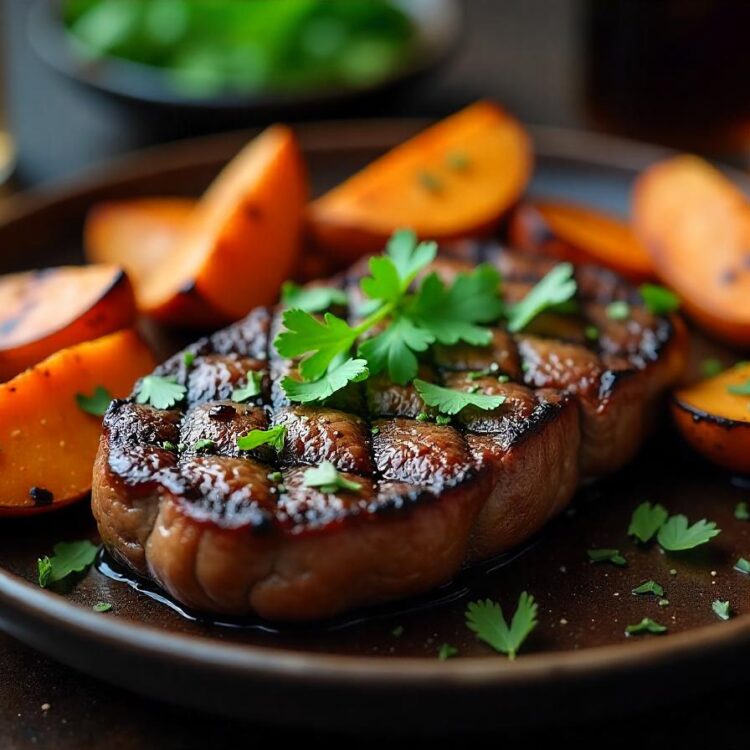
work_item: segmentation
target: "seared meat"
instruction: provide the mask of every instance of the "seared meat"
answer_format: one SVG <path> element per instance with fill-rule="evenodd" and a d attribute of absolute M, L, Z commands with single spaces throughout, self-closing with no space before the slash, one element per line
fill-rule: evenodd
<path fill-rule="evenodd" d="M 411 385 L 399 387 L 382 375 L 348 387 L 320 406 L 290 404 L 279 384 L 284 375 L 296 376 L 296 363 L 281 360 L 270 345 L 280 325 L 280 311 L 258 309 L 238 323 L 190 346 L 191 358 L 178 354 L 156 370 L 186 386 L 185 404 L 179 409 L 162 411 L 127 400 L 113 402 L 106 416 L 94 477 L 93 508 L 107 550 L 142 575 L 151 576 L 177 599 L 200 610 L 239 614 L 252 612 L 273 619 L 311 619 L 420 592 L 450 579 L 464 563 L 494 555 L 521 543 L 567 505 L 581 479 L 618 469 L 635 454 L 654 411 L 654 399 L 680 375 L 686 354 L 680 320 L 653 316 L 644 309 L 635 290 L 607 271 L 583 266 L 576 271 L 579 287 L 578 314 L 542 314 L 519 336 L 496 327 L 489 347 L 436 347 L 421 363 L 420 377 L 449 387 L 505 396 L 504 402 L 492 412 L 467 407 L 448 424 L 439 424 Z M 494 246 L 463 244 L 456 256 L 436 261 L 435 270 L 448 277 L 467 267 L 468 258 L 488 260 L 502 269 L 506 301 L 518 300 L 554 264 L 546 259 L 531 259 Z M 360 488 L 328 494 L 304 484 L 304 470 L 328 460 Z M 249 452 L 237 448 L 238 437 L 276 425 L 286 426 L 285 448 L 279 453 L 265 445 Z M 262 372 L 260 395 L 243 404 L 230 401 L 233 389 L 245 385 L 248 371 Z M 616 298 L 631 304 L 628 320 L 612 320 L 605 306 Z M 353 291 L 360 265 L 335 282 Z"/>

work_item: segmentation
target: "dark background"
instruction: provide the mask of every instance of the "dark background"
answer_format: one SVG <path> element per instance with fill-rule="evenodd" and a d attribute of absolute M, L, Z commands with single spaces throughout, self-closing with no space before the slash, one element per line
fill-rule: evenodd
<path fill-rule="evenodd" d="M 595 127 L 585 95 L 582 4 L 573 0 L 465 0 L 466 30 L 462 45 L 446 66 L 429 80 L 400 98 L 359 106 L 345 116 L 440 116 L 478 97 L 494 97 L 527 122 L 576 128 Z M 318 741 L 362 744 L 363 739 L 291 733 L 186 712 L 137 697 L 82 676 L 35 653 L 0 634 L 0 748 L 133 748 L 234 747 L 273 742 Z M 3 51 L 6 65 L 4 89 L 7 116 L 21 155 L 14 186 L 26 186 L 64 177 L 96 162 L 154 141 L 195 132 L 195 126 L 183 115 L 164 116 L 157 122 L 92 94 L 47 70 L 28 47 L 24 15 L 30 0 L 4 0 Z M 535 730 L 513 730 L 497 737 L 440 738 L 430 743 L 545 746 L 559 743 L 612 748 L 689 747 L 746 747 L 747 691 L 736 690 L 625 719 L 605 719 L 595 725 Z M 384 744 L 389 739 L 372 737 L 372 743 Z M 264 124 L 247 120 L 242 125 Z"/>

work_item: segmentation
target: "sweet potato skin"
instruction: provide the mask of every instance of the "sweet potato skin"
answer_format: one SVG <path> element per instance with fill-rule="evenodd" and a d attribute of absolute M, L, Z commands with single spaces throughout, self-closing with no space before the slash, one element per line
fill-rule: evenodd
<path fill-rule="evenodd" d="M 750 365 L 738 365 L 722 374 L 677 391 L 671 399 L 671 411 L 675 424 L 686 441 L 697 451 L 714 463 L 727 469 L 750 474 L 750 397 L 734 394 L 727 390 L 730 386 L 742 385 L 750 379 Z"/>
<path fill-rule="evenodd" d="M 254 307 L 275 303 L 282 282 L 292 275 L 298 258 L 302 234 L 303 213 L 308 193 L 307 178 L 296 138 L 289 128 L 277 125 L 267 129 L 252 141 L 225 168 L 196 205 L 185 234 L 174 256 L 154 269 L 143 296 L 143 309 L 160 321 L 178 325 L 194 324 L 173 300 L 177 294 L 187 294 L 195 304 L 200 301 L 226 323 L 238 319 Z"/>
<path fill-rule="evenodd" d="M 114 264 L 82 267 L 61 267 L 0 277 L 0 352 L 0 380 L 7 380 L 59 350 L 131 326 L 135 320 L 136 310 L 132 285 L 123 270 Z"/>
<path fill-rule="evenodd" d="M 635 236 L 628 223 L 606 213 L 575 204 L 553 201 L 524 202 L 513 211 L 509 226 L 509 239 L 512 246 L 530 252 L 553 256 L 573 263 L 594 263 L 607 266 L 635 283 L 642 282 L 654 277 L 654 270 L 648 253 Z"/>
<path fill-rule="evenodd" d="M 151 371 L 156 364 L 151 352 L 131 328 L 87 342 L 81 343 L 56 353 L 8 382 L 0 385 L 0 516 L 41 513 L 64 506 L 86 495 L 91 488 L 92 470 L 101 431 L 101 420 L 81 410 L 76 401 L 76 393 L 91 394 L 100 384 L 116 397 L 126 397 L 137 378 Z"/>
<path fill-rule="evenodd" d="M 487 235 L 496 229 L 502 217 L 523 192 L 530 177 L 533 159 L 528 136 L 519 123 L 491 102 L 480 101 L 434 125 L 394 149 L 312 203 L 307 212 L 308 228 L 316 246 L 342 261 L 352 261 L 364 254 L 380 251 L 394 230 L 405 227 L 413 228 L 424 239 L 445 240 Z"/>
<path fill-rule="evenodd" d="M 653 165 L 638 178 L 633 192 L 633 224 L 636 233 L 648 250 L 659 278 L 681 296 L 684 309 L 698 324 L 715 337 L 735 346 L 750 347 L 750 216 L 750 207 L 745 196 L 720 172 L 703 160 L 692 156 L 677 156 Z"/>

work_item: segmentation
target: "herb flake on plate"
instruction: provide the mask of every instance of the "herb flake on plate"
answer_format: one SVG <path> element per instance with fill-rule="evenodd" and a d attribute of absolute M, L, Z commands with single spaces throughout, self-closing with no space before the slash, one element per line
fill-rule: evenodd
<path fill-rule="evenodd" d="M 635 536 L 641 542 L 645 544 L 651 540 L 666 521 L 668 517 L 668 513 L 662 505 L 658 504 L 653 505 L 647 501 L 639 505 L 633 513 L 627 533 L 631 536 Z"/>
<path fill-rule="evenodd" d="M 622 555 L 618 549 L 608 549 L 591 549 L 587 551 L 588 558 L 593 563 L 598 563 L 607 562 L 619 567 L 627 566 L 627 559 Z"/>
<path fill-rule="evenodd" d="M 43 589 L 53 583 L 61 581 L 74 573 L 79 573 L 88 569 L 93 563 L 99 548 L 88 540 L 71 542 L 60 542 L 53 546 L 53 555 L 40 558 L 37 563 L 39 584 Z"/>
<path fill-rule="evenodd" d="M 522 644 L 537 625 L 538 606 L 532 596 L 524 591 L 519 598 L 517 608 L 510 625 L 506 622 L 500 604 L 489 599 L 469 603 L 466 613 L 466 626 L 475 633 L 479 639 L 486 643 L 495 650 L 508 656 L 509 660 L 514 660 Z"/>
<path fill-rule="evenodd" d="M 646 617 L 636 624 L 627 626 L 625 631 L 627 635 L 656 634 L 663 634 L 667 632 L 667 627 L 647 617 Z"/>

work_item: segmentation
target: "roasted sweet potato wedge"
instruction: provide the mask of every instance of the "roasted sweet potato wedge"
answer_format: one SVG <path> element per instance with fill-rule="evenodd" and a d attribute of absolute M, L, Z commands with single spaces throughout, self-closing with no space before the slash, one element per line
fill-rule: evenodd
<path fill-rule="evenodd" d="M 718 375 L 676 392 L 672 400 L 672 412 L 676 425 L 688 443 L 714 463 L 734 471 L 750 473 L 750 364 L 745 363 L 734 367 Z"/>
<path fill-rule="evenodd" d="M 628 223 L 608 214 L 586 207 L 567 203 L 548 201 L 536 201 L 532 203 L 524 203 L 513 212 L 509 229 L 509 238 L 512 245 L 526 251 L 550 255 L 576 263 L 589 262 L 607 266 L 635 283 L 654 277 L 653 266 L 646 250 L 636 237 Z"/>
<path fill-rule="evenodd" d="M 633 218 L 635 231 L 648 250 L 658 276 L 682 297 L 684 308 L 692 318 L 714 336 L 731 344 L 742 346 L 750 346 L 750 207 L 745 196 L 722 173 L 698 157 L 678 156 L 656 164 L 645 171 L 636 182 L 633 199 Z"/>
<path fill-rule="evenodd" d="M 152 269 L 138 292 L 143 310 L 158 320 L 177 325 L 204 325 L 215 321 L 188 319 L 179 298 L 213 311 L 226 321 L 236 320 L 255 306 L 273 303 L 277 298 L 281 283 L 292 274 L 299 252 L 304 208 L 307 198 L 307 179 L 296 140 L 291 130 L 283 126 L 272 126 L 257 137 L 230 162 L 197 203 L 175 252 L 162 260 Z"/>
<path fill-rule="evenodd" d="M 128 277 L 118 265 L 103 264 L 79 267 L 71 266 L 0 276 L 0 380 L 6 380 L 61 349 L 132 325 L 136 311 L 133 290 Z"/>
<path fill-rule="evenodd" d="M 99 385 L 115 396 L 122 397 L 128 394 L 137 378 L 150 371 L 155 364 L 151 353 L 133 330 L 128 329 L 64 349 L 0 386 L 0 515 L 20 515 L 42 512 L 65 505 L 85 495 L 91 488 L 92 470 L 101 431 L 101 419 L 82 410 L 77 403 L 77 394 L 91 395 Z"/>
<path fill-rule="evenodd" d="M 144 291 L 148 286 L 152 275 L 160 266 L 165 267 L 178 261 L 180 244 L 184 241 L 196 204 L 195 200 L 173 197 L 157 197 L 122 201 L 113 201 L 96 205 L 89 211 L 84 229 L 84 244 L 87 257 L 91 262 L 116 264 L 123 267 L 132 281 L 138 307 L 142 310 L 145 304 Z M 167 305 L 167 317 L 184 321 L 187 326 L 208 327 L 221 324 L 226 318 L 211 308 L 193 289 L 178 291 Z"/>
<path fill-rule="evenodd" d="M 317 246 L 343 260 L 351 261 L 366 253 L 379 251 L 395 229 L 412 227 L 420 237 L 441 240 L 488 234 L 494 230 L 503 216 L 523 192 L 530 176 L 532 161 L 529 138 L 519 123 L 494 104 L 482 100 L 432 126 L 386 154 L 311 204 L 307 214 L 310 231 Z"/>

